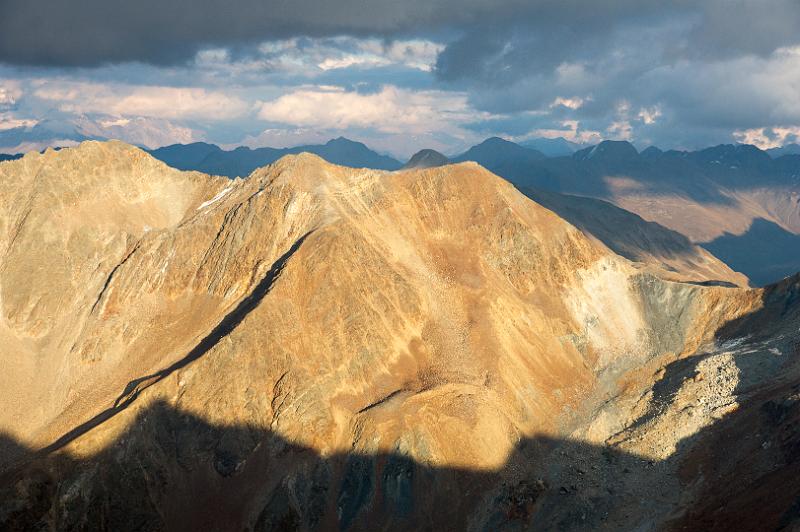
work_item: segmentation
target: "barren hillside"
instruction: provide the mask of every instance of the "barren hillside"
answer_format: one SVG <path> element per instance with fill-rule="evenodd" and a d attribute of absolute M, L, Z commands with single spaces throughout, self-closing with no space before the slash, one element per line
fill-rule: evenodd
<path fill-rule="evenodd" d="M 630 262 L 475 163 L 392 172 L 340 168 L 309 154 L 287 156 L 239 181 L 171 170 L 139 150 L 117 142 L 88 144 L 0 164 L 0 352 L 4 366 L 0 396 L 0 523 L 11 529 L 389 529 L 677 529 L 713 518 L 713 523 L 796 525 L 798 422 L 798 335 L 800 288 L 796 279 L 760 291 L 668 281 Z M 756 491 L 779 486 L 782 492 L 765 505 Z"/>

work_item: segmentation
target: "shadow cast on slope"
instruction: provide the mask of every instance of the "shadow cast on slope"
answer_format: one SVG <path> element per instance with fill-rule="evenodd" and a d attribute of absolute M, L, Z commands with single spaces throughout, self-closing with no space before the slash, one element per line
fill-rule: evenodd
<path fill-rule="evenodd" d="M 580 530 L 652 528 L 680 530 L 782 530 L 800 524 L 800 382 L 797 378 L 800 356 L 797 329 L 800 319 L 800 284 L 796 278 L 765 290 L 763 309 L 724 325 L 717 333 L 717 344 L 733 348 L 746 345 L 738 340 L 748 335 L 755 350 L 740 352 L 734 357 L 740 376 L 736 391 L 741 407 L 679 443 L 677 453 L 662 462 L 627 453 L 614 446 L 543 437 L 520 440 L 500 469 L 483 471 L 433 465 L 431 460 L 417 461 L 398 451 L 364 454 L 357 451 L 328 455 L 285 439 L 275 432 L 247 425 L 220 426 L 159 401 L 142 408 L 122 435 L 91 456 L 75 456 L 66 451 L 42 453 L 27 449 L 10 438 L 0 436 L 0 452 L 17 455 L 16 467 L 0 473 L 0 528 L 7 530 L 55 529 L 158 530 L 465 530 Z M 694 374 L 699 362 L 719 351 L 699 355 L 670 364 L 653 390 L 661 402 L 670 402 L 682 382 Z M 688 513 L 681 517 L 672 505 L 679 500 Z M 769 352 L 777 345 L 783 350 L 782 359 Z"/>
<path fill-rule="evenodd" d="M 397 452 L 320 454 L 314 449 L 286 440 L 276 433 L 247 426 L 219 426 L 160 402 L 140 411 L 124 434 L 93 456 L 78 457 L 62 451 L 42 457 L 5 438 L 1 448 L 17 447 L 16 453 L 28 453 L 21 466 L 0 476 L 0 526 L 5 530 L 55 529 L 60 530 L 382 530 L 623 530 L 648 526 L 678 530 L 777 530 L 799 522 L 796 507 L 800 491 L 797 462 L 784 449 L 800 449 L 798 407 L 779 412 L 756 407 L 747 411 L 744 419 L 724 420 L 684 444 L 689 460 L 652 461 L 609 446 L 542 437 L 520 440 L 502 468 L 488 471 L 430 465 Z M 725 430 L 739 431 L 744 420 L 746 427 L 770 422 L 775 433 L 788 432 L 788 440 L 769 453 L 770 468 L 729 460 L 717 465 L 718 457 L 703 448 L 713 444 L 730 446 Z M 676 491 L 696 489 L 700 473 L 707 479 L 700 492 L 683 502 L 689 506 L 689 517 L 668 523 Z M 686 474 L 683 483 L 676 481 L 674 469 L 701 467 L 703 471 Z M 741 495 L 780 489 L 766 501 Z M 732 452 L 735 459 L 753 449 Z"/>
<path fill-rule="evenodd" d="M 529 198 L 555 213 L 585 233 L 599 240 L 615 253 L 635 262 L 650 263 L 655 261 L 684 260 L 686 269 L 704 260 L 695 244 L 682 234 L 667 228 L 655 222 L 647 221 L 636 214 L 616 206 L 606 201 L 594 198 L 549 192 L 527 188 L 518 189 Z M 715 286 L 736 287 L 737 285 L 729 281 L 712 279 L 701 281 L 683 281 L 692 284 L 704 286 Z M 669 271 L 676 271 L 674 267 L 662 262 L 660 266 Z"/>
<path fill-rule="evenodd" d="M 752 223 L 748 230 L 740 235 L 725 234 L 712 241 L 701 244 L 706 249 L 734 269 L 747 275 L 756 286 L 764 286 L 778 281 L 800 270 L 800 236 L 787 231 L 773 222 L 758 217 Z"/>
<path fill-rule="evenodd" d="M 716 357 L 720 367 L 734 368 L 737 378 L 731 396 L 736 400 L 733 410 L 691 436 L 680 441 L 674 456 L 681 457 L 678 470 L 685 485 L 696 483 L 699 487 L 684 516 L 672 521 L 668 526 L 677 530 L 793 530 L 800 525 L 800 334 L 800 274 L 764 289 L 761 309 L 723 325 L 716 333 L 714 349 L 671 362 L 652 388 L 652 396 L 647 411 L 631 425 L 631 430 L 643 425 L 664 413 L 688 381 L 714 380 L 724 385 L 727 377 L 725 369 L 715 374 L 713 364 L 703 367 L 704 362 Z M 699 409 L 705 405 L 691 405 Z"/>
<path fill-rule="evenodd" d="M 307 233 L 301 237 L 282 255 L 275 261 L 267 272 L 247 296 L 240 301 L 234 309 L 224 316 L 222 320 L 193 348 L 183 357 L 169 366 L 155 373 L 132 380 L 125 387 L 121 394 L 115 401 L 113 406 L 101 412 L 91 419 L 68 432 L 40 451 L 45 454 L 55 451 L 111 418 L 129 406 L 143 391 L 206 354 L 223 338 L 230 334 L 258 305 L 269 292 L 280 275 L 286 263 L 311 233 Z"/>
<path fill-rule="evenodd" d="M 640 497 L 659 488 L 665 466 L 607 447 L 542 437 L 520 441 L 502 468 L 491 471 L 432 466 L 396 452 L 369 454 L 354 452 L 323 456 L 311 448 L 287 441 L 276 433 L 245 426 L 218 426 L 159 402 L 140 412 L 123 435 L 93 456 L 80 458 L 63 452 L 42 456 L 29 451 L 23 466 L 0 475 L 0 526 L 5 530 L 59 529 L 154 530 L 462 530 L 471 525 L 484 530 L 575 530 L 632 527 L 656 507 Z M 4 447 L 16 444 L 5 438 Z"/>
<path fill-rule="evenodd" d="M 694 246 L 688 238 L 657 223 L 646 221 L 636 214 L 599 199 L 548 192 L 527 188 L 519 190 L 525 195 L 546 208 L 551 210 L 578 228 L 596 237 L 617 254 L 634 261 L 641 261 L 641 250 L 647 250 L 652 254 L 672 258 L 693 254 Z"/>
<path fill-rule="evenodd" d="M 627 157 L 577 160 L 573 157 L 556 157 L 524 165 L 507 164 L 489 169 L 521 188 L 529 187 L 541 190 L 601 198 L 612 198 L 615 194 L 609 178 L 623 178 L 635 186 L 638 192 L 653 196 L 672 196 L 678 193 L 702 204 L 733 205 L 735 201 L 721 191 L 724 186 L 746 185 L 748 181 L 719 180 L 704 167 L 679 156 L 666 156 L 654 159 L 639 156 Z"/>

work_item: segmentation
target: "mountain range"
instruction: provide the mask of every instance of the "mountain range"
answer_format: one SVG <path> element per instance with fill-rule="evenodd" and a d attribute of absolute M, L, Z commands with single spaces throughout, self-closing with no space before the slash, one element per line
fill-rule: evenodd
<path fill-rule="evenodd" d="M 561 137 L 555 138 L 536 138 L 521 142 L 520 145 L 529 148 L 534 149 L 549 157 L 569 156 L 585 146 L 567 140 Z"/>
<path fill-rule="evenodd" d="M 800 276 L 764 288 L 747 288 L 713 279 L 720 272 L 737 275 L 687 238 L 603 200 L 518 187 L 472 161 L 394 171 L 336 166 L 311 153 L 287 155 L 240 180 L 174 169 L 137 148 L 118 142 L 85 142 L 77 147 L 31 154 L 0 164 L 0 339 L 4 369 L 0 374 L 0 523 L 2 529 L 227 530 L 732 530 L 791 529 L 798 526 L 800 422 Z M 609 144 L 562 162 L 584 168 L 588 179 L 620 165 L 649 168 L 623 144 Z M 695 165 L 695 156 L 661 154 Z M 695 279 L 681 279 L 680 269 L 695 269 Z M 511 154 L 518 149 L 492 140 Z"/>
<path fill-rule="evenodd" d="M 792 154 L 791 144 L 783 151 L 766 152 L 750 145 L 722 145 L 697 151 L 664 151 L 652 146 L 640 152 L 630 143 L 623 141 L 604 141 L 594 146 L 582 148 L 556 141 L 559 146 L 576 150 L 565 156 L 550 157 L 536 149 L 494 137 L 450 158 L 433 150 L 424 150 L 411 158 L 406 167 L 428 167 L 473 160 L 523 189 L 567 194 L 600 199 L 680 234 L 714 254 L 734 270 L 745 274 L 754 285 L 763 286 L 800 270 L 800 209 L 800 155 Z M 282 149 L 263 148 L 252 150 L 243 147 L 229 152 L 208 144 L 176 145 L 151 151 L 154 156 L 177 168 L 233 177 L 246 175 L 256 167 L 273 161 L 285 154 L 306 151 L 315 153 L 332 162 L 348 166 L 396 170 L 403 165 L 399 162 L 371 151 L 365 145 L 340 138 L 323 145 Z"/>
<path fill-rule="evenodd" d="M 318 155 L 332 163 L 355 167 L 364 167 L 391 170 L 399 169 L 403 164 L 388 156 L 377 154 L 362 143 L 340 137 L 321 145 L 309 145 L 290 148 L 261 148 L 251 149 L 243 146 L 227 152 L 214 144 L 196 143 L 185 145 L 172 145 L 149 151 L 153 156 L 176 168 L 186 170 L 196 170 L 215 175 L 221 175 L 229 177 L 246 177 L 255 169 L 269 164 L 286 155 L 306 152 Z"/>

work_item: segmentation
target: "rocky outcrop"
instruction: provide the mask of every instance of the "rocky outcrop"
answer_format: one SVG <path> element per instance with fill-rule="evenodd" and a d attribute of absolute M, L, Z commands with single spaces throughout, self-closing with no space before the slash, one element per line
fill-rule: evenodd
<path fill-rule="evenodd" d="M 219 529 L 561 529 L 663 527 L 693 515 L 699 520 L 718 510 L 703 499 L 734 466 L 698 449 L 748 421 L 755 403 L 773 400 L 765 415 L 780 418 L 771 426 L 785 456 L 795 443 L 793 403 L 784 393 L 796 381 L 798 286 L 789 282 L 765 291 L 675 283 L 641 270 L 473 162 L 415 171 L 387 172 L 336 167 L 308 154 L 287 157 L 237 182 L 171 170 L 136 149 L 117 143 L 86 143 L 77 148 L 31 155 L 1 166 L 0 232 L 0 337 L 6 368 L 0 400 L 2 444 L 0 521 L 8 528 Z M 765 515 L 786 520 L 793 500 L 785 498 Z M 777 472 L 767 459 L 748 476 L 755 482 Z"/>

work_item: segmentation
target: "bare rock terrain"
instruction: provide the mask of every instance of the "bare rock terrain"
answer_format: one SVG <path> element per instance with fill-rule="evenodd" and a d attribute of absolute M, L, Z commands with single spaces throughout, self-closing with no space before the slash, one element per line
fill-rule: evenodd
<path fill-rule="evenodd" d="M 116 142 L 87 142 L 73 149 L 34 154 L 0 165 L 0 383 L 0 522 L 4 529 L 225 530 L 760 530 L 800 525 L 800 314 L 800 279 L 794 277 L 762 290 L 672 281 L 661 267 L 629 261 L 475 163 L 390 172 L 334 166 L 311 154 L 289 155 L 239 181 L 173 170 L 135 148 Z"/>

